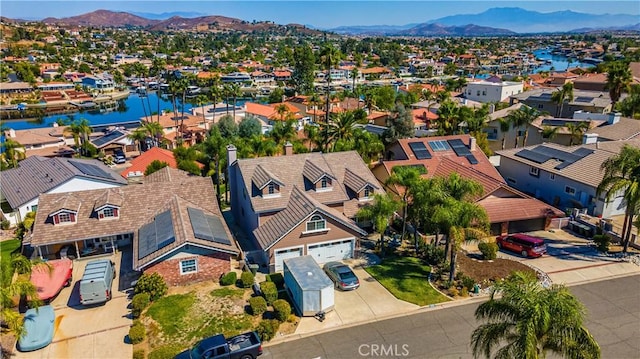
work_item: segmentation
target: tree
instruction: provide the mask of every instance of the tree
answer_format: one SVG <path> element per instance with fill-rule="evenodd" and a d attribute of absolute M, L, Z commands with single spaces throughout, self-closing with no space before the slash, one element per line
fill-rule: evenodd
<path fill-rule="evenodd" d="M 66 129 L 65 127 L 65 132 L 69 133 L 73 136 L 76 149 L 82 149 L 83 145 L 87 140 L 89 135 L 92 131 L 88 120 L 83 118 L 83 119 L 76 120 L 70 124 Z M 82 152 L 81 150 L 81 154 L 85 154 Z"/>
<path fill-rule="evenodd" d="M 556 103 L 558 107 L 556 114 L 556 117 L 561 117 L 562 115 L 563 105 L 565 101 L 573 101 L 574 97 L 573 92 L 573 83 L 567 82 L 560 88 L 553 92 L 551 97 L 552 101 Z"/>
<path fill-rule="evenodd" d="M 262 132 L 262 125 L 258 119 L 251 115 L 246 115 L 241 121 L 238 126 L 238 135 L 243 138 L 249 138 L 255 135 L 260 135 Z"/>
<path fill-rule="evenodd" d="M 15 168 L 18 166 L 18 162 L 26 158 L 25 150 L 23 146 L 18 142 L 6 136 L 4 141 L 1 145 L 2 150 L 0 156 L 0 170 Z"/>
<path fill-rule="evenodd" d="M 309 45 L 305 44 L 299 46 L 294 49 L 294 69 L 292 77 L 296 91 L 303 93 L 308 93 L 313 91 L 314 85 L 315 58 L 313 51 Z"/>
<path fill-rule="evenodd" d="M 362 120 L 357 118 L 354 111 L 345 111 L 337 115 L 334 121 L 329 124 L 329 128 L 328 132 L 330 141 L 347 140 L 352 140 L 354 136 L 355 125 L 364 122 Z M 334 144 L 335 147 L 335 141 Z"/>
<path fill-rule="evenodd" d="M 142 128 L 145 128 L 144 129 L 148 136 L 152 138 L 154 143 L 154 146 L 158 146 L 159 142 L 159 140 L 164 134 L 164 130 L 161 124 L 158 122 L 146 121 L 148 122 L 144 122 Z"/>
<path fill-rule="evenodd" d="M 278 152 L 286 142 L 291 140 L 295 137 L 296 133 L 293 120 L 288 120 L 286 121 L 276 121 L 272 129 L 268 134 L 269 137 L 274 140 L 274 141 L 278 147 Z"/>
<path fill-rule="evenodd" d="M 601 357 L 599 345 L 583 324 L 586 311 L 583 305 L 562 285 L 553 285 L 549 288 L 543 288 L 532 273 L 514 272 L 508 279 L 494 286 L 489 300 L 483 303 L 476 309 L 475 316 L 477 320 L 487 321 L 474 330 L 471 336 L 471 344 L 474 357 L 515 358 L 531 359 L 544 358 L 548 352 L 567 358 L 579 359 L 596 359 Z"/>
<path fill-rule="evenodd" d="M 604 192 L 607 203 L 613 198 L 623 193 L 622 197 L 626 203 L 624 222 L 621 236 L 623 243 L 623 253 L 627 253 L 631 234 L 633 218 L 637 213 L 640 205 L 640 149 L 625 144 L 621 149 L 620 153 L 607 159 L 601 166 L 601 171 L 604 172 L 602 180 L 596 189 L 596 193 L 599 197 Z"/>
<path fill-rule="evenodd" d="M 216 125 L 220 131 L 222 137 L 229 139 L 233 138 L 237 136 L 239 131 L 238 126 L 235 121 L 234 118 L 229 115 L 224 115 Z"/>
<path fill-rule="evenodd" d="M 179 146 L 173 150 L 173 154 L 177 164 L 178 169 L 180 169 L 195 175 L 202 175 L 202 170 L 198 165 L 196 161 L 199 157 L 199 154 L 194 147 L 187 147 Z"/>
<path fill-rule="evenodd" d="M 325 77 L 327 80 L 327 91 L 325 95 L 326 105 L 325 109 L 326 113 L 325 123 L 324 132 L 324 138 L 323 143 L 325 151 L 328 151 L 329 141 L 328 125 L 330 122 L 330 118 L 329 118 L 331 110 L 330 105 L 331 95 L 330 97 L 331 81 L 331 69 L 338 63 L 339 59 L 339 53 L 336 49 L 332 44 L 325 44 L 321 50 L 320 54 L 320 58 L 321 62 L 324 66 L 326 73 Z"/>
<path fill-rule="evenodd" d="M 609 91 L 611 101 L 614 107 L 624 90 L 628 90 L 628 88 L 633 79 L 629 65 L 625 62 L 621 61 L 615 61 L 607 66 L 607 78 L 606 87 Z"/>
<path fill-rule="evenodd" d="M 450 135 L 457 134 L 458 131 L 460 107 L 454 102 L 450 100 L 442 101 L 438 110 L 438 117 L 437 121 L 438 127 L 438 135 Z"/>
<path fill-rule="evenodd" d="M 570 139 L 569 146 L 573 146 L 573 145 L 581 142 L 584 134 L 590 127 L 590 122 L 581 121 L 577 122 L 567 123 L 566 127 L 570 133 Z"/>
<path fill-rule="evenodd" d="M 512 124 L 511 118 L 507 117 L 502 118 L 498 119 L 499 124 L 501 133 L 502 133 L 502 140 L 501 149 L 504 150 L 506 146 L 506 136 L 508 132 L 511 128 Z"/>
<path fill-rule="evenodd" d="M 415 131 L 412 114 L 401 104 L 397 104 L 387 120 L 387 127 L 382 136 L 384 143 L 389 144 L 393 143 L 399 139 L 404 138 L 414 137 Z"/>
<path fill-rule="evenodd" d="M 234 83 L 230 85 L 229 90 L 229 94 L 233 99 L 233 118 L 235 121 L 236 115 L 236 108 L 237 98 L 243 94 L 239 85 L 235 83 Z"/>
<path fill-rule="evenodd" d="M 145 170 L 144 175 L 147 176 L 163 168 L 168 166 L 168 163 L 163 161 L 155 160 L 149 164 Z"/>
<path fill-rule="evenodd" d="M 558 132 L 561 128 L 557 126 L 543 126 L 541 133 L 543 139 L 547 139 L 551 140 L 557 136 Z"/>
<path fill-rule="evenodd" d="M 524 132 L 522 146 L 525 147 L 527 141 L 529 128 L 531 123 L 540 116 L 540 112 L 534 108 L 524 105 L 516 110 L 510 111 L 509 115 L 508 115 L 514 127 L 518 132 L 521 127 L 524 127 Z M 517 147 L 518 137 L 518 133 L 516 133 L 515 148 Z"/>
<path fill-rule="evenodd" d="M 146 140 L 147 136 L 147 130 L 143 127 L 138 127 L 138 128 L 131 132 L 127 137 L 129 139 L 133 141 L 136 145 L 140 154 L 141 154 L 142 150 L 142 148 L 141 143 Z"/>
<path fill-rule="evenodd" d="M 376 160 L 380 157 L 384 150 L 384 145 L 380 137 L 361 128 L 354 131 L 354 148 L 362 158 L 365 163 L 369 164 L 371 161 Z"/>
<path fill-rule="evenodd" d="M 627 97 L 623 101 L 619 102 L 616 108 L 618 110 L 622 113 L 623 116 L 639 119 L 640 117 L 640 85 L 631 85 L 629 88 L 629 92 Z"/>
<path fill-rule="evenodd" d="M 307 139 L 309 151 L 311 152 L 315 149 L 314 146 L 318 149 L 321 145 L 322 139 L 320 135 L 320 129 L 317 125 L 311 124 L 305 124 L 303 130 Z"/>
<path fill-rule="evenodd" d="M 426 173 L 425 167 L 419 167 L 395 166 L 392 170 L 391 176 L 385 181 L 385 185 L 389 186 L 390 185 L 398 187 L 402 187 L 403 224 L 403 228 L 401 238 L 403 242 L 406 234 L 407 219 L 409 203 L 412 199 L 414 187 L 413 186 L 418 180 L 422 174 Z"/>
<path fill-rule="evenodd" d="M 358 211 L 356 216 L 360 219 L 371 220 L 375 231 L 380 234 L 379 245 L 381 250 L 381 254 L 384 255 L 384 234 L 394 214 L 399 207 L 399 203 L 387 194 L 375 194 L 374 197 L 373 203 L 367 205 L 363 207 Z"/>

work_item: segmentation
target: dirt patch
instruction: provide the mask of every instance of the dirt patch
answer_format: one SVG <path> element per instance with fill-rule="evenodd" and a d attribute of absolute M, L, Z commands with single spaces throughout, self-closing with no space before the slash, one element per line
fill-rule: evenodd
<path fill-rule="evenodd" d="M 475 255 L 464 252 L 460 252 L 457 259 L 458 269 L 461 272 L 465 275 L 473 278 L 476 283 L 480 283 L 483 287 L 497 280 L 508 277 L 513 271 L 518 271 L 531 272 L 535 275 L 535 271 L 529 267 L 519 262 L 507 259 L 497 258 L 492 261 L 478 260 Z"/>

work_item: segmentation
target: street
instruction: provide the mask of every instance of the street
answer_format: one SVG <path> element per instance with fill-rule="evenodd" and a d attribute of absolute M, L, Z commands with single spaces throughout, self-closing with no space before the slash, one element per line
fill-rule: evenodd
<path fill-rule="evenodd" d="M 470 339 L 471 333 L 478 323 L 474 320 L 474 312 L 479 303 L 475 303 L 436 310 L 429 310 L 406 316 L 338 330 L 266 347 L 262 358 L 268 359 L 285 358 L 390 358 L 471 358 Z M 571 287 L 569 288 L 588 309 L 586 325 L 601 346 L 603 358 L 640 358 L 640 306 L 640 275 L 636 275 Z"/>

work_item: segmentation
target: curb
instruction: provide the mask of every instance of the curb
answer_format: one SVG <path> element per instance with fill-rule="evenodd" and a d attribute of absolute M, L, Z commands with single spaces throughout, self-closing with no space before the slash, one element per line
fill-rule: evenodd
<path fill-rule="evenodd" d="M 599 282 L 609 280 L 628 277 L 638 275 L 640 276 L 640 272 L 630 272 L 632 273 L 617 274 L 599 278 L 592 279 L 588 279 L 576 282 L 570 283 L 559 283 L 563 285 L 564 285 L 568 287 L 578 286 L 586 284 Z"/>

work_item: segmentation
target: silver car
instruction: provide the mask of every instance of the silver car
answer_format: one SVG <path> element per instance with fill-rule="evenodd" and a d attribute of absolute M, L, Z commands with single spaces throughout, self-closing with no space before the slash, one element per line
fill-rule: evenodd
<path fill-rule="evenodd" d="M 343 290 L 353 290 L 358 288 L 360 284 L 359 280 L 352 270 L 346 265 L 340 262 L 329 262 L 325 264 L 323 268 L 326 273 L 334 283 L 336 288 Z"/>

